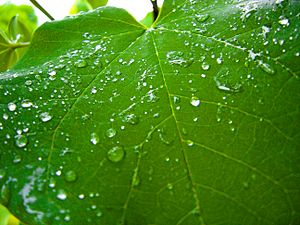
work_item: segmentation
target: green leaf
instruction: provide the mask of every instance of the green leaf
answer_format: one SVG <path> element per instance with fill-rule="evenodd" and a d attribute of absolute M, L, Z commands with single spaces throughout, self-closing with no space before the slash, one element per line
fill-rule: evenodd
<path fill-rule="evenodd" d="M 86 12 L 94 8 L 92 8 L 92 7 L 87 0 L 76 0 L 70 11 L 70 14 L 76 14 L 80 12 Z"/>
<path fill-rule="evenodd" d="M 147 27 L 151 27 L 152 23 L 153 25 L 154 20 L 153 16 L 153 12 L 149 12 L 140 22 L 142 24 L 146 26 Z"/>
<path fill-rule="evenodd" d="M 0 16 L 1 14 L 0 21 L 0 29 L 6 31 L 9 23 L 10 23 L 12 17 L 18 15 L 19 19 L 18 21 L 21 21 L 26 27 L 30 34 L 30 36 L 37 27 L 37 17 L 35 14 L 34 10 L 31 6 L 27 5 L 16 5 L 8 3 L 5 4 L 1 5 L 0 6 Z"/>
<path fill-rule="evenodd" d="M 87 0 L 92 7 L 93 8 L 95 9 L 99 7 L 104 6 L 107 4 L 108 0 Z M 129 4 L 131 4 L 130 2 Z"/>
<path fill-rule="evenodd" d="M 203 1 L 165 0 L 161 13 L 154 27 L 147 30 L 123 10 L 109 7 L 103 7 L 85 14 L 45 24 L 38 29 L 28 52 L 11 71 L 0 74 L 0 167 L 5 176 L 1 176 L 1 201 L 19 218 L 27 224 L 115 224 L 142 225 L 146 224 L 169 225 L 221 224 L 226 225 L 296 225 L 300 223 L 300 136 L 300 91 L 299 1 Z"/>
<path fill-rule="evenodd" d="M 26 48 L 29 44 L 33 32 L 37 26 L 37 18 L 32 7 L 24 5 L 18 6 L 10 4 L 5 4 L 0 6 L 0 15 L 5 15 L 0 17 L 0 71 L 4 71 L 13 66 L 18 60 L 25 52 Z"/>

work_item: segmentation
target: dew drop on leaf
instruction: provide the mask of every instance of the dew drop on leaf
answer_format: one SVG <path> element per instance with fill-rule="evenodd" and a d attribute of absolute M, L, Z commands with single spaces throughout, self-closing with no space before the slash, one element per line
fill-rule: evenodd
<path fill-rule="evenodd" d="M 77 178 L 77 176 L 75 172 L 76 171 L 70 170 L 66 172 L 65 176 L 65 180 L 68 182 L 74 182 Z"/>
<path fill-rule="evenodd" d="M 87 63 L 85 60 L 78 60 L 75 64 L 76 67 L 81 68 L 87 67 L 88 64 Z"/>
<path fill-rule="evenodd" d="M 194 146 L 194 142 L 191 140 L 187 140 L 186 142 L 189 147 L 190 147 Z"/>
<path fill-rule="evenodd" d="M 210 17 L 209 14 L 196 14 L 195 16 L 197 21 L 200 22 L 204 22 Z"/>
<path fill-rule="evenodd" d="M 40 114 L 40 118 L 42 122 L 47 122 L 51 120 L 52 118 L 52 117 L 48 112 L 44 112 Z"/>
<path fill-rule="evenodd" d="M 92 134 L 91 132 L 90 142 L 95 145 L 99 142 L 99 136 L 97 134 L 93 132 Z"/>
<path fill-rule="evenodd" d="M 193 106 L 198 107 L 200 104 L 200 99 L 197 97 L 196 96 L 192 96 L 190 100 L 190 104 Z"/>
<path fill-rule="evenodd" d="M 9 110 L 10 111 L 15 111 L 17 106 L 16 105 L 15 103 L 11 102 L 10 103 L 9 102 L 7 106 Z"/>
<path fill-rule="evenodd" d="M 109 128 L 106 132 L 106 136 L 110 138 L 114 137 L 116 134 L 116 130 L 112 128 Z"/>
<path fill-rule="evenodd" d="M 133 114 L 129 114 L 125 116 L 123 120 L 123 122 L 130 123 L 128 124 L 135 125 L 139 123 L 139 117 L 137 115 Z"/>
<path fill-rule="evenodd" d="M 60 200 L 66 200 L 67 198 L 67 194 L 65 190 L 61 189 L 60 188 L 57 192 L 57 193 L 56 197 Z"/>
<path fill-rule="evenodd" d="M 210 65 L 205 62 L 203 62 L 202 65 L 202 69 L 206 71 L 209 70 L 210 66 Z"/>
<path fill-rule="evenodd" d="M 15 142 L 16 146 L 20 148 L 24 148 L 28 143 L 28 141 L 27 137 L 21 134 L 17 135 L 15 137 Z"/>
<path fill-rule="evenodd" d="M 112 162 L 118 162 L 122 160 L 124 158 L 125 154 L 124 148 L 121 146 L 116 146 L 112 148 L 107 152 L 107 155 L 108 159 Z"/>
<path fill-rule="evenodd" d="M 276 71 L 268 64 L 261 61 L 259 64 L 260 68 L 265 72 L 271 75 L 275 74 Z"/>
<path fill-rule="evenodd" d="M 32 106 L 33 104 L 30 100 L 26 99 L 22 101 L 21 106 L 24 108 L 28 108 Z"/>

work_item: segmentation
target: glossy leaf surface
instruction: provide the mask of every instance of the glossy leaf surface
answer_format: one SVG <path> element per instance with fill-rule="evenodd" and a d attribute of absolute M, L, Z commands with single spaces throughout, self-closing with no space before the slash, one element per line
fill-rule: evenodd
<path fill-rule="evenodd" d="M 0 75 L 0 94 L 1 112 L 0 134 L 1 202 L 23 221 L 29 224 L 123 224 L 134 225 L 153 224 L 260 225 L 295 225 L 300 223 L 299 160 L 300 139 L 299 122 L 300 114 L 299 11 L 300 7 L 298 1 L 200 1 L 166 0 L 159 18 L 154 27 L 147 30 L 123 10 L 107 7 L 81 15 L 43 25 L 36 33 L 30 50 L 12 71 Z"/>

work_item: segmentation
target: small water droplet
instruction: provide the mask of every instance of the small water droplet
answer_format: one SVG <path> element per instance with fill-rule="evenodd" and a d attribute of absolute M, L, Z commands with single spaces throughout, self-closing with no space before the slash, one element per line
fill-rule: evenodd
<path fill-rule="evenodd" d="M 22 156 L 18 154 L 16 155 L 15 155 L 13 159 L 13 163 L 16 163 L 14 164 L 19 163 L 22 161 Z"/>
<path fill-rule="evenodd" d="M 190 104 L 196 107 L 198 107 L 200 104 L 200 99 L 198 97 L 194 96 L 192 96 L 190 100 Z"/>
<path fill-rule="evenodd" d="M 117 133 L 115 129 L 111 128 L 109 128 L 106 132 L 106 136 L 110 138 L 114 137 L 116 134 Z"/>
<path fill-rule="evenodd" d="M 95 145 L 99 142 L 99 136 L 95 133 L 94 132 L 92 133 L 91 134 L 90 142 Z"/>
<path fill-rule="evenodd" d="M 78 60 L 75 64 L 75 66 L 79 68 L 83 68 L 87 66 L 88 65 L 86 61 L 84 60 Z"/>
<path fill-rule="evenodd" d="M 261 61 L 260 61 L 259 65 L 262 70 L 271 75 L 275 74 L 276 71 L 268 64 Z"/>
<path fill-rule="evenodd" d="M 48 73 L 49 76 L 55 76 L 56 75 L 56 71 L 54 70 L 50 71 Z"/>
<path fill-rule="evenodd" d="M 15 142 L 16 146 L 20 148 L 24 148 L 28 143 L 28 140 L 26 136 L 21 134 L 19 134 L 15 136 Z"/>
<path fill-rule="evenodd" d="M 124 117 L 123 122 L 126 122 L 132 125 L 135 125 L 139 123 L 139 117 L 132 113 L 133 114 L 129 114 Z"/>
<path fill-rule="evenodd" d="M 51 120 L 52 118 L 52 117 L 48 112 L 44 112 L 40 114 L 40 118 L 42 121 L 43 122 L 47 122 Z"/>
<path fill-rule="evenodd" d="M 190 147 L 194 146 L 194 142 L 191 140 L 187 140 L 186 142 L 189 147 Z"/>
<path fill-rule="evenodd" d="M 204 22 L 210 17 L 209 14 L 196 14 L 195 16 L 197 21 L 200 22 Z"/>
<path fill-rule="evenodd" d="M 112 148 L 107 152 L 107 155 L 108 159 L 112 162 L 118 162 L 122 160 L 124 158 L 125 154 L 124 148 L 121 146 L 116 146 Z"/>
<path fill-rule="evenodd" d="M 210 66 L 210 65 L 205 62 L 203 62 L 201 68 L 202 66 L 202 69 L 206 71 L 209 70 Z"/>
<path fill-rule="evenodd" d="M 61 190 L 58 190 L 56 197 L 60 200 L 66 200 L 67 198 L 67 194 L 63 189 L 59 189 Z"/>
<path fill-rule="evenodd" d="M 33 104 L 30 100 L 26 99 L 22 101 L 21 106 L 24 108 L 28 108 L 32 106 Z"/>
<path fill-rule="evenodd" d="M 169 183 L 168 182 L 167 187 L 170 191 L 171 190 L 173 189 L 173 184 Z"/>
<path fill-rule="evenodd" d="M 11 193 L 8 185 L 3 185 L 1 186 L 0 195 L 0 204 L 4 205 L 4 206 L 8 204 L 10 199 Z"/>
<path fill-rule="evenodd" d="M 11 102 L 10 103 L 9 102 L 7 106 L 8 106 L 9 111 L 15 111 L 17 106 L 16 105 L 15 103 Z"/>
<path fill-rule="evenodd" d="M 70 170 L 67 172 L 66 172 L 65 176 L 65 180 L 68 182 L 74 182 L 77 178 L 77 176 L 75 172 L 76 171 Z"/>

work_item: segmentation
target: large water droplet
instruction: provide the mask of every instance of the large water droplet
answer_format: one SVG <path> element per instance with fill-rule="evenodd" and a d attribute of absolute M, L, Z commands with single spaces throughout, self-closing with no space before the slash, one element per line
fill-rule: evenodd
<path fill-rule="evenodd" d="M 76 171 L 70 170 L 67 172 L 66 172 L 65 176 L 65 180 L 68 182 L 74 182 L 77 178 L 77 176 L 75 172 Z"/>
<path fill-rule="evenodd" d="M 202 69 L 206 71 L 209 70 L 210 66 L 210 65 L 205 62 L 203 62 L 202 65 Z"/>
<path fill-rule="evenodd" d="M 90 142 L 95 145 L 99 142 L 99 136 L 95 133 L 94 132 L 92 133 L 91 134 Z"/>
<path fill-rule="evenodd" d="M 196 96 L 192 96 L 190 100 L 190 104 L 193 106 L 198 107 L 200 104 L 200 99 L 197 97 Z"/>
<path fill-rule="evenodd" d="M 116 146 L 112 148 L 107 152 L 107 155 L 108 159 L 112 162 L 118 162 L 122 160 L 124 158 L 125 154 L 124 148 L 121 146 Z"/>
<path fill-rule="evenodd" d="M 9 111 L 15 111 L 17 106 L 16 105 L 15 103 L 11 102 L 10 103 L 9 102 L 7 106 L 8 106 Z"/>
<path fill-rule="evenodd" d="M 48 112 L 44 112 L 40 114 L 40 118 L 42 121 L 43 122 L 47 122 L 51 120 L 52 118 L 52 117 Z"/>
<path fill-rule="evenodd" d="M 110 138 L 114 137 L 116 134 L 116 130 L 112 128 L 109 128 L 106 132 L 106 136 Z"/>
<path fill-rule="evenodd" d="M 276 71 L 268 64 L 261 61 L 259 64 L 260 68 L 267 73 L 271 75 L 275 74 Z"/>
<path fill-rule="evenodd" d="M 241 84 L 231 80 L 230 72 L 228 68 L 227 67 L 223 67 L 214 77 L 214 80 L 217 88 L 221 91 L 231 93 L 237 93 L 243 91 L 242 86 Z"/>
<path fill-rule="evenodd" d="M 20 148 L 24 148 L 28 143 L 28 141 L 27 137 L 21 134 L 17 135 L 15 137 L 15 142 L 16 146 Z"/>

